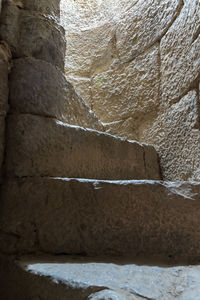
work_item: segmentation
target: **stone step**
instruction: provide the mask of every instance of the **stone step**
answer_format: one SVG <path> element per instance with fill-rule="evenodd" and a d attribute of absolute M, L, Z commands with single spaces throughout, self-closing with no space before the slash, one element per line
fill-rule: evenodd
<path fill-rule="evenodd" d="M 3 300 L 64 300 L 139 300 L 146 299 L 159 300 L 163 299 L 170 300 L 198 300 L 200 293 L 200 266 L 162 266 L 138 264 L 134 262 L 112 257 L 105 260 L 101 258 L 71 257 L 39 256 L 41 257 L 22 257 L 15 260 L 1 255 L 0 260 L 1 265 L 0 274 L 1 278 L 0 293 Z"/>
<path fill-rule="evenodd" d="M 105 181 L 81 179 L 49 178 L 25 178 L 21 179 L 11 179 L 2 186 L 0 208 L 0 251 L 13 254 L 20 253 L 29 253 L 39 251 L 55 254 L 64 253 L 68 254 L 109 255 L 157 257 L 163 259 L 170 258 L 174 261 L 198 261 L 200 257 L 200 183 L 178 183 L 142 180 L 118 181 Z"/>
<path fill-rule="evenodd" d="M 9 116 L 7 123 L 7 140 L 6 159 L 7 175 L 10 176 L 24 177 L 29 176 L 71 177 L 109 179 L 160 179 L 160 174 L 157 154 L 153 146 L 138 143 L 134 141 L 128 141 L 97 131 L 74 126 L 62 122 L 52 118 L 47 118 L 26 114 L 16 114 Z"/>

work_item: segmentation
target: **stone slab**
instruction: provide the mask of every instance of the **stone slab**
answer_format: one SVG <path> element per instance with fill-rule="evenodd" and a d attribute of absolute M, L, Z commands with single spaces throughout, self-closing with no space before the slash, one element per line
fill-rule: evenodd
<path fill-rule="evenodd" d="M 0 274 L 2 282 L 0 289 L 1 295 L 4 295 L 4 300 L 25 300 L 29 299 L 34 300 L 58 300 L 62 299 L 71 300 L 134 300 L 151 299 L 158 300 L 163 299 L 170 300 L 174 299 L 181 300 L 198 299 L 200 292 L 200 266 L 170 266 L 137 264 L 135 261 L 125 261 L 122 259 L 110 257 L 104 260 L 102 258 L 70 257 L 63 256 L 60 258 L 53 256 L 39 256 L 35 257 L 31 256 L 21 257 L 16 260 L 12 257 L 1 256 L 0 261 L 1 265 Z"/>
<path fill-rule="evenodd" d="M 41 117 L 30 115 L 12 115 L 8 117 L 7 127 L 8 125 L 7 142 L 7 155 L 6 166 L 8 176 L 17 176 L 21 177 L 28 176 L 78 177 L 85 178 L 112 179 L 160 179 L 160 174 L 158 160 L 156 152 L 150 145 L 152 155 L 146 157 L 145 161 L 146 147 L 134 141 L 128 141 L 100 132 L 70 125 L 54 119 Z M 151 171 L 149 166 L 152 166 Z"/>
<path fill-rule="evenodd" d="M 114 255 L 129 257 L 143 257 L 151 259 L 169 260 L 174 263 L 193 263 L 200 260 L 200 217 L 200 187 L 200 183 L 179 182 L 141 181 L 134 180 L 130 181 L 104 181 L 80 179 L 43 178 L 12 179 L 2 186 L 0 209 L 0 227 L 1 237 L 0 250 L 6 253 L 31 253 L 39 250 L 46 253 L 63 254 Z"/>
<path fill-rule="evenodd" d="M 24 59 L 16 59 L 13 64 L 13 67 L 9 76 L 10 92 L 9 99 L 10 97 L 10 111 L 13 112 L 34 114 L 43 116 L 54 117 L 58 119 L 74 125 L 77 125 L 103 131 L 103 127 L 100 123 L 97 118 L 76 92 L 71 84 L 66 79 L 62 71 L 58 68 L 47 62 L 38 59 L 30 58 Z"/>

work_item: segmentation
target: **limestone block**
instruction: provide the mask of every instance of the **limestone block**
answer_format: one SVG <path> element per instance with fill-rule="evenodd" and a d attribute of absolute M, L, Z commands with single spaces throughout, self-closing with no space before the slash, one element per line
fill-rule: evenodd
<path fill-rule="evenodd" d="M 200 180 L 200 176 L 199 172 L 200 168 L 200 157 L 199 159 L 200 147 L 199 102 L 196 90 L 191 91 L 178 102 L 174 104 L 164 113 L 159 115 L 156 121 L 144 130 L 140 138 L 141 141 L 154 144 L 159 154 L 162 173 L 165 180 Z"/>
<path fill-rule="evenodd" d="M 148 117 L 152 112 L 157 110 L 159 105 L 159 84 L 160 80 L 159 75 L 159 59 L 158 46 L 156 45 L 145 53 L 139 56 L 129 64 L 120 64 L 119 61 L 115 61 L 111 67 L 106 71 L 93 76 L 92 81 L 92 106 L 95 113 L 103 123 L 108 123 L 123 120 L 131 117 L 134 119 L 136 127 L 143 122 L 142 120 Z"/>
<path fill-rule="evenodd" d="M 36 58 L 44 60 L 58 66 L 62 69 L 64 68 L 65 44 L 65 40 L 63 28 L 50 18 L 40 15 L 36 12 L 21 10 L 20 17 L 20 39 L 19 39 L 17 55 L 18 57 L 27 56 L 32 56 Z"/>
<path fill-rule="evenodd" d="M 101 130 L 103 129 L 97 118 L 83 101 L 76 93 L 74 89 L 70 83 L 68 83 L 62 71 L 51 64 L 41 60 L 30 58 L 20 59 L 15 60 L 10 76 L 10 98 L 11 112 L 26 113 L 39 115 L 53 117 L 71 124 L 92 128 L 97 130 Z"/>
<path fill-rule="evenodd" d="M 140 0 L 133 6 L 128 10 L 126 10 L 120 19 L 116 27 L 116 37 L 117 41 L 116 45 L 119 56 L 122 61 L 129 61 L 143 52 L 152 45 L 165 33 L 172 23 L 176 17 L 180 8 L 181 1 L 177 0 L 173 1 L 169 0 L 163 0 L 159 1 L 159 6 L 157 0 Z"/>
<path fill-rule="evenodd" d="M 65 46 L 65 40 L 64 31 L 62 27 L 54 20 L 48 16 L 41 15 L 37 12 L 20 9 L 16 4 L 15 6 L 12 2 L 8 2 L 5 6 L 2 13 L 1 25 L 0 34 L 1 38 L 7 42 L 11 48 L 13 53 L 15 57 L 30 57 L 30 56 L 50 62 L 54 65 L 58 66 L 62 69 L 64 68 Z"/>
<path fill-rule="evenodd" d="M 0 205 L 0 224 L 1 240 L 0 247 L 1 251 L 9 253 L 28 252 L 39 250 L 48 253 L 64 253 L 71 254 L 85 253 L 89 255 L 121 255 L 131 257 L 144 255 L 146 259 L 168 259 L 172 257 L 174 262 L 189 261 L 199 261 L 200 253 L 200 228 L 199 223 L 200 201 L 200 184 L 190 183 L 151 181 L 120 181 L 76 180 L 52 178 L 24 178 L 7 182 L 2 188 L 2 199 Z"/>
<path fill-rule="evenodd" d="M 108 69 L 112 62 L 114 58 L 114 43 L 113 45 L 114 32 L 113 23 L 107 23 L 100 26 L 89 29 L 76 32 L 71 31 L 66 33 L 66 38 L 67 42 L 65 63 L 66 75 L 69 73 L 81 77 L 87 77 L 94 73 L 99 73 L 103 71 Z"/>
<path fill-rule="evenodd" d="M 185 1 L 184 5 L 179 16 L 162 39 L 161 42 L 161 64 L 162 86 L 161 86 L 163 106 L 164 108 L 174 103 L 176 99 L 184 95 L 200 74 L 200 44 L 199 27 L 200 5 L 199 0 L 195 0 L 193 1 Z"/>
<path fill-rule="evenodd" d="M 60 11 L 60 0 L 47 0 L 49 1 L 43 0 L 21 0 L 23 1 L 23 5 L 25 9 L 37 11 L 44 14 L 51 15 L 56 16 L 54 17 L 59 17 Z"/>
<path fill-rule="evenodd" d="M 7 124 L 7 159 L 6 163 L 8 175 L 21 177 L 28 176 L 45 176 L 90 178 L 109 179 L 160 179 L 158 162 L 156 160 L 157 174 L 153 171 L 150 176 L 149 171 L 145 166 L 152 163 L 145 161 L 145 151 L 143 145 L 133 141 L 129 142 L 104 133 L 92 130 L 88 130 L 81 127 L 71 126 L 67 123 L 63 123 L 54 119 L 38 117 L 31 115 L 22 115 L 14 116 L 9 116 Z M 153 154 L 152 157 L 146 156 L 154 165 L 155 159 Z"/>

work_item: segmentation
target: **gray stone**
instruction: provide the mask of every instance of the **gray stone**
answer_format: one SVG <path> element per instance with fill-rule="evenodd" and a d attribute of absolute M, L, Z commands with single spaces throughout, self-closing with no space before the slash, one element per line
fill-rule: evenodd
<path fill-rule="evenodd" d="M 24 59 L 19 59 L 15 60 L 9 79 L 10 85 L 10 98 L 11 112 L 34 114 L 44 116 L 53 117 L 71 124 L 92 128 L 98 130 L 103 130 L 103 127 L 89 108 L 77 94 L 71 84 L 67 82 L 65 76 L 61 70 L 51 64 L 44 61 L 32 58 L 28 58 Z"/>
<path fill-rule="evenodd" d="M 154 123 L 149 125 L 142 133 L 140 137 L 140 141 L 145 141 L 154 145 L 159 154 L 163 178 L 166 180 L 200 180 L 200 160 L 199 156 L 200 150 L 200 133 L 199 110 L 199 99 L 196 91 L 193 90 L 188 93 L 176 103 L 172 105 L 164 112 L 160 113 Z"/>
<path fill-rule="evenodd" d="M 155 150 L 151 147 L 152 154 L 145 159 L 146 149 L 143 145 L 133 141 L 126 141 L 104 133 L 70 125 L 54 119 L 41 117 L 30 115 L 14 115 L 9 117 L 7 124 L 7 158 L 6 163 L 8 175 L 21 177 L 28 176 L 45 176 L 68 177 L 94 178 L 103 179 L 160 179 L 159 166 Z M 151 173 L 149 168 L 153 164 Z"/>
<path fill-rule="evenodd" d="M 63 28 L 56 22 L 56 20 L 47 15 L 43 15 L 38 13 L 38 12 L 21 9 L 14 3 L 9 1 L 4 7 L 2 14 L 1 23 L 0 34 L 1 38 L 7 42 L 11 48 L 12 52 L 15 57 L 33 57 L 44 60 L 53 64 L 63 69 L 64 67 L 65 45 L 65 37 Z"/>
<path fill-rule="evenodd" d="M 40 250 L 49 253 L 58 253 L 76 254 L 85 253 L 89 255 L 120 255 L 128 257 L 142 257 L 177 263 L 197 262 L 200 258 L 200 228 L 199 224 L 200 200 L 200 184 L 194 182 L 190 183 L 150 181 L 104 181 L 80 179 L 79 180 L 52 178 L 26 178 L 9 180 L 2 188 L 2 197 L 0 205 L 0 250 L 9 253 L 28 253 Z"/>

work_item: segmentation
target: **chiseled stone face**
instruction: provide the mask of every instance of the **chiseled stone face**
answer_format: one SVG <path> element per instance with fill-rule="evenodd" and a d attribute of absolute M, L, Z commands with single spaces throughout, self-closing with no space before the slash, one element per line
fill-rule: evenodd
<path fill-rule="evenodd" d="M 163 108 L 165 109 L 172 104 L 181 96 L 194 86 L 196 78 L 200 75 L 200 42 L 199 27 L 200 5 L 199 0 L 195 0 L 191 1 L 185 1 L 184 5 L 179 15 L 162 39 L 160 47 L 161 53 L 161 75 L 162 83 L 161 87 L 162 103 Z"/>
<path fill-rule="evenodd" d="M 142 117 L 147 117 L 147 114 L 157 109 L 159 102 L 159 66 L 158 47 L 155 46 L 139 57 L 138 57 L 129 64 L 121 64 L 116 60 L 107 71 L 98 73 L 92 77 L 92 102 L 93 110 L 102 121 L 106 123 L 122 120 L 125 120 L 129 118 L 139 119 L 137 123 L 141 122 Z"/>
<path fill-rule="evenodd" d="M 54 178 L 36 178 L 13 179 L 3 186 L 0 208 L 0 236 L 1 240 L 0 247 L 1 251 L 6 251 L 10 253 L 15 253 L 23 251 L 28 252 L 39 250 L 48 253 L 66 253 L 71 254 L 86 253 L 90 255 L 120 255 L 128 257 L 143 256 L 149 259 L 159 259 L 168 260 L 171 256 L 173 263 L 199 261 L 200 253 L 200 232 L 199 219 L 200 203 L 199 199 L 200 185 L 196 183 L 166 183 L 158 181 L 127 181 L 123 182 L 90 180 L 74 180 Z"/>
<path fill-rule="evenodd" d="M 140 136 L 140 140 L 146 141 L 150 143 L 154 144 L 159 154 L 162 170 L 163 178 L 169 180 L 199 180 L 200 160 L 199 154 L 200 152 L 200 138 L 199 107 L 199 99 L 196 91 L 191 91 L 175 104 L 171 105 L 171 107 L 163 113 L 159 115 L 154 124 L 145 129 Z"/>
<path fill-rule="evenodd" d="M 66 1 L 61 1 L 62 23 L 65 29 L 69 46 L 68 51 L 70 58 L 66 57 L 66 74 L 69 81 L 76 87 L 83 100 L 87 102 L 105 127 L 106 132 L 130 139 L 135 139 L 142 142 L 153 143 L 158 150 L 161 157 L 161 166 L 167 180 L 186 180 L 191 179 L 200 180 L 199 165 L 199 127 L 193 128 L 193 121 L 185 121 L 181 116 L 174 120 L 171 119 L 171 130 L 165 120 L 171 112 L 174 117 L 175 109 L 180 110 L 178 114 L 183 115 L 183 109 L 178 106 L 182 103 L 181 99 L 189 93 L 189 97 L 194 90 L 198 90 L 198 85 L 200 73 L 200 51 L 199 26 L 200 4 L 199 0 L 179 0 L 171 1 L 167 0 L 157 1 L 152 0 L 120 1 L 116 0 L 106 1 L 90 0 L 85 7 L 82 0 L 78 0 L 69 7 Z M 74 14 L 82 15 L 80 24 L 77 18 L 72 18 L 69 23 L 64 15 L 69 16 L 71 10 Z M 192 103 L 190 113 L 198 120 L 200 113 Z M 95 4 L 94 10 L 91 3 Z M 79 46 L 80 52 L 76 51 Z M 188 108 L 186 103 L 186 112 Z"/>
<path fill-rule="evenodd" d="M 117 50 L 120 60 L 126 62 L 131 60 L 135 57 L 141 54 L 144 50 L 148 48 L 156 42 L 167 30 L 170 26 L 177 15 L 180 6 L 181 0 L 162 0 L 158 2 L 157 0 L 139 0 L 134 6 L 129 9 L 127 9 L 121 17 L 119 22 L 116 27 L 116 46 Z"/>
<path fill-rule="evenodd" d="M 108 179 L 160 179 L 158 160 L 156 152 L 152 146 L 144 145 L 134 142 L 129 142 L 97 131 L 85 129 L 81 127 L 77 127 L 49 118 L 38 117 L 30 115 L 14 115 L 9 117 L 8 122 L 7 147 L 7 159 L 6 163 L 8 174 L 10 177 L 17 176 L 21 177 L 28 176 L 39 176 L 70 177 Z"/>
<path fill-rule="evenodd" d="M 72 85 L 68 83 L 62 71 L 51 64 L 44 61 L 32 58 L 28 58 L 24 59 L 16 59 L 13 64 L 9 79 L 10 89 L 10 108 L 11 112 L 34 114 L 43 116 L 54 117 L 58 119 L 74 125 L 78 125 L 91 128 L 98 130 L 102 130 L 103 129 L 99 121 L 89 108 L 77 94 Z"/>
<path fill-rule="evenodd" d="M 3 40 L 4 40 L 9 44 L 15 57 L 34 57 L 51 63 L 63 69 L 64 65 L 65 47 L 65 40 L 63 28 L 56 22 L 56 20 L 47 15 L 42 15 L 35 11 L 26 10 L 22 9 L 12 2 L 7 2 L 5 5 L 2 13 L 0 33 Z"/>

